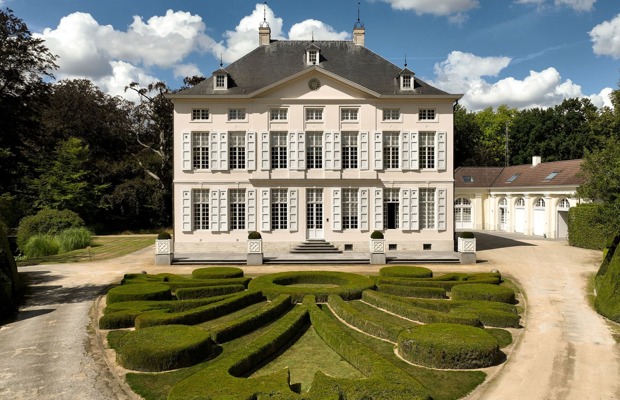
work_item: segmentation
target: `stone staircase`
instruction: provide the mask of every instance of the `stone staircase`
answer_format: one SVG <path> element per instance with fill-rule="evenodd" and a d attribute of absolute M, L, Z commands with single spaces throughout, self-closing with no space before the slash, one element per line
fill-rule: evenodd
<path fill-rule="evenodd" d="M 293 254 L 338 254 L 343 252 L 330 243 L 324 240 L 308 240 L 299 244 L 289 251 Z"/>

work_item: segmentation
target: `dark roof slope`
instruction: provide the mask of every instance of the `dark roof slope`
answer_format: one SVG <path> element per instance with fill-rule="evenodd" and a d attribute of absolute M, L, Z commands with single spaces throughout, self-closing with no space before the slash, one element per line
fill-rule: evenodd
<path fill-rule="evenodd" d="M 582 159 L 572 160 L 543 163 L 534 166 L 529 164 L 505 167 L 460 167 L 455 172 L 455 185 L 460 188 L 471 187 L 490 187 L 497 188 L 520 187 L 565 186 L 578 186 L 584 182 L 584 178 L 579 175 Z M 463 176 L 471 176 L 474 182 L 465 182 Z"/>
<path fill-rule="evenodd" d="M 214 90 L 212 76 L 195 86 L 180 92 L 175 95 L 240 95 L 249 94 L 289 77 L 307 68 L 305 56 L 307 47 L 313 44 L 320 49 L 319 67 L 382 95 L 411 95 L 413 91 L 401 91 L 398 78 L 403 69 L 386 60 L 363 46 L 356 45 L 351 41 L 273 41 L 268 45 L 259 47 L 225 68 L 230 77 L 229 90 Z M 449 94 L 415 78 L 415 94 L 430 95 L 447 95 Z"/>

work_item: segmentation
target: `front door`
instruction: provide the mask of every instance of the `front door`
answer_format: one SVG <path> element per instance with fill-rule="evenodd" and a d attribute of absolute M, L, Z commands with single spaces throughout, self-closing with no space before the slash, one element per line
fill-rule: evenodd
<path fill-rule="evenodd" d="M 499 230 L 504 231 L 506 231 L 507 228 L 508 216 L 507 208 L 503 207 L 500 207 L 499 212 L 500 210 L 500 223 Z"/>
<path fill-rule="evenodd" d="M 324 239 L 323 220 L 323 189 L 308 189 L 306 193 L 306 213 L 307 239 Z"/>

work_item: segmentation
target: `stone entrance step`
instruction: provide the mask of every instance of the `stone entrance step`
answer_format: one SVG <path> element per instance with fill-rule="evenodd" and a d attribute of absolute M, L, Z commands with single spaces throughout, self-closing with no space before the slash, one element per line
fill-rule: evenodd
<path fill-rule="evenodd" d="M 301 243 L 293 248 L 289 253 L 296 254 L 336 254 L 343 252 L 330 243 L 324 240 L 308 240 Z"/>

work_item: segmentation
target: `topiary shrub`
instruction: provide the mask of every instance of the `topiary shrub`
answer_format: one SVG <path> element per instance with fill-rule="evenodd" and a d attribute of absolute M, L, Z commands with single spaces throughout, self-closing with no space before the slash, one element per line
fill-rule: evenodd
<path fill-rule="evenodd" d="M 171 292 L 170 287 L 164 284 L 156 283 L 142 283 L 140 284 L 135 284 L 123 285 L 110 289 L 107 294 L 107 302 L 108 304 L 120 302 L 140 300 L 171 300 Z"/>
<path fill-rule="evenodd" d="M 262 237 L 260 233 L 256 231 L 252 231 L 248 233 L 248 239 L 252 239 L 253 240 L 257 239 L 261 239 Z"/>
<path fill-rule="evenodd" d="M 22 219 L 19 224 L 18 230 L 17 241 L 18 247 L 22 250 L 32 236 L 37 235 L 44 235 L 46 234 L 53 235 L 57 234 L 66 229 L 84 227 L 85 225 L 84 220 L 75 212 L 68 210 L 61 210 L 43 209 L 33 216 L 29 216 Z"/>
<path fill-rule="evenodd" d="M 401 332 L 398 338 L 398 352 L 406 360 L 429 367 L 447 369 L 468 369 L 489 367 L 497 363 L 501 356 L 497 339 L 485 330 L 479 328 L 457 324 L 448 324 L 440 323 L 418 326 L 406 331 Z"/>
<path fill-rule="evenodd" d="M 233 267 L 210 267 L 206 268 L 200 268 L 192 271 L 192 277 L 196 279 L 219 279 L 236 278 L 240 278 L 244 276 L 244 272 L 241 268 Z"/>
<path fill-rule="evenodd" d="M 35 235 L 30 237 L 28 241 L 21 249 L 24 255 L 29 258 L 43 257 L 58 254 L 60 250 L 60 246 L 54 237 L 50 235 Z"/>
<path fill-rule="evenodd" d="M 384 239 L 384 236 L 383 232 L 376 230 L 371 233 L 371 239 Z"/>
<path fill-rule="evenodd" d="M 390 277 L 417 278 L 419 279 L 424 278 L 430 278 L 433 276 L 433 272 L 427 268 L 415 266 L 392 266 L 388 267 L 384 267 L 380 269 L 379 276 Z"/>
<path fill-rule="evenodd" d="M 85 228 L 70 228 L 62 231 L 54 237 L 59 246 L 61 253 L 68 252 L 73 250 L 85 248 L 91 244 L 92 236 L 91 231 Z"/>
<path fill-rule="evenodd" d="M 127 333 L 118 339 L 117 348 L 117 362 L 128 369 L 153 372 L 182 368 L 194 365 L 202 361 L 209 355 L 212 345 L 209 332 L 201 328 L 183 325 L 166 325 L 147 328 Z"/>
<path fill-rule="evenodd" d="M 157 240 L 168 240 L 172 238 L 172 236 L 167 232 L 160 232 L 157 237 Z"/>
<path fill-rule="evenodd" d="M 513 290 L 506 287 L 489 284 L 475 283 L 476 284 L 455 285 L 451 290 L 451 298 L 454 300 L 478 300 L 499 302 L 511 304 L 515 304 L 515 294 Z"/>
<path fill-rule="evenodd" d="M 461 238 L 466 239 L 471 239 L 475 238 L 475 236 L 473 232 L 472 232 L 466 231 L 468 232 L 462 232 L 460 235 Z"/>

